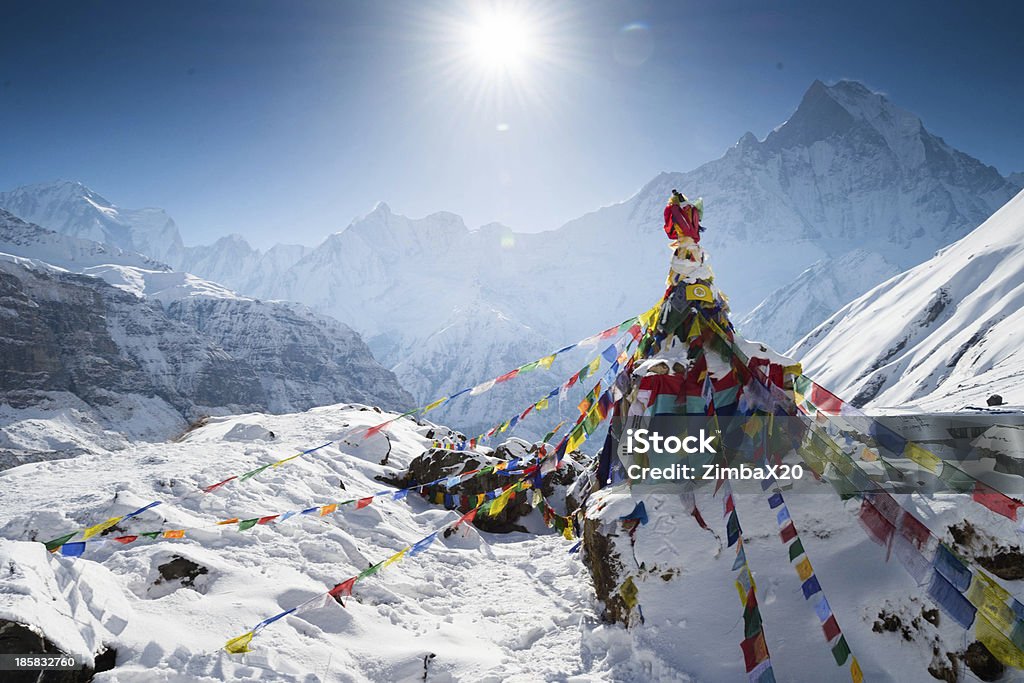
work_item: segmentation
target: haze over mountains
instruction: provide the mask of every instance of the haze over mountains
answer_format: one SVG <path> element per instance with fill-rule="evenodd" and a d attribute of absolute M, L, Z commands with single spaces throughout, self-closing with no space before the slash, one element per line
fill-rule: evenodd
<path fill-rule="evenodd" d="M 297 301 L 351 325 L 363 335 L 379 360 L 422 402 L 480 382 L 649 308 L 663 289 L 667 257 L 661 212 L 671 188 L 705 198 L 705 245 L 711 252 L 719 286 L 730 295 L 741 332 L 784 349 L 839 307 L 895 273 L 919 263 L 977 226 L 1015 194 L 1020 185 L 928 132 L 921 120 L 856 82 L 843 81 L 831 86 L 815 81 L 792 116 L 761 141 L 748 132 L 720 158 L 686 173 L 662 173 L 627 200 L 596 210 L 551 232 L 526 234 L 495 224 L 472 230 L 455 214 L 440 212 L 417 220 L 395 214 L 384 202 L 314 248 L 281 244 L 264 253 L 251 248 L 241 236 L 227 236 L 208 246 L 184 247 L 173 221 L 160 209 L 124 210 L 76 182 L 28 186 L 0 194 L 0 207 L 41 226 L 148 256 L 255 297 Z M 518 412 L 560 381 L 560 370 L 574 371 L 574 358 L 550 374 L 527 377 L 482 401 L 454 402 L 436 418 L 466 429 L 488 427 Z"/>

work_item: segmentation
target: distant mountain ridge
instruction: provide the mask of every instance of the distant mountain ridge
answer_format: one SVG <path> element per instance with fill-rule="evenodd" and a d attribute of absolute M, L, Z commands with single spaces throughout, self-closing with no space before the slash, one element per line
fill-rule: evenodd
<path fill-rule="evenodd" d="M 349 401 L 407 409 L 414 401 L 390 372 L 378 364 L 358 334 L 347 326 L 297 303 L 267 302 L 238 295 L 224 287 L 149 261 L 144 257 L 39 228 L 0 211 L 0 404 L 7 404 L 0 425 L 0 449 L 42 450 L 24 432 L 32 429 L 25 417 L 39 411 L 67 411 L 76 416 L 69 431 L 92 431 L 109 439 L 110 430 L 135 438 L 166 439 L 199 416 L 229 412 L 292 412 Z"/>
<path fill-rule="evenodd" d="M 672 188 L 706 199 L 704 244 L 714 256 L 717 280 L 730 297 L 739 328 L 784 348 L 838 307 L 898 270 L 915 265 L 983 221 L 1020 187 L 927 131 L 919 119 L 858 83 L 844 80 L 830 86 L 815 80 L 792 116 L 761 140 L 748 132 L 720 158 L 686 173 L 661 173 L 627 200 L 596 210 L 548 233 L 525 234 L 494 224 L 473 231 L 455 214 L 440 212 L 416 220 L 401 216 L 382 203 L 312 249 L 291 246 L 259 253 L 237 236 L 222 238 L 214 246 L 178 248 L 171 237 L 162 252 L 175 268 L 190 271 L 256 297 L 299 301 L 352 325 L 364 335 L 379 358 L 413 388 L 417 400 L 425 401 L 506 371 L 509 357 L 530 361 L 542 347 L 554 349 L 650 307 L 649 294 L 662 286 L 668 257 L 661 226 L 664 203 Z M 465 428 L 485 425 L 499 408 L 510 415 L 557 377 L 524 378 L 503 403 L 476 408 L 467 401 L 438 418 Z M 44 201 L 49 194 L 23 189 L 0 195 L 0 205 L 17 213 L 7 197 L 15 197 L 62 230 L 93 208 L 110 206 L 89 194 L 86 208 L 60 211 Z M 454 343 L 440 343 L 458 311 L 470 311 L 479 335 L 447 335 Z M 802 274 L 810 267 L 830 285 L 820 290 Z M 141 244 L 152 232 L 145 224 L 130 244 Z"/>

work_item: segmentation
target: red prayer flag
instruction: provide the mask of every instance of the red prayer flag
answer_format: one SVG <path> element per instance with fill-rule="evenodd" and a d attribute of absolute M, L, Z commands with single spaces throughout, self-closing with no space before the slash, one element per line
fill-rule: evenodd
<path fill-rule="evenodd" d="M 495 383 L 501 383 L 509 380 L 516 376 L 519 372 L 519 368 L 517 368 L 495 379 Z"/>
<path fill-rule="evenodd" d="M 797 532 L 794 525 L 790 520 L 780 531 L 780 536 L 783 542 L 784 543 L 788 543 L 797 536 Z"/>
<path fill-rule="evenodd" d="M 138 536 L 134 535 L 127 535 L 113 538 L 113 540 L 122 544 L 127 544 L 137 540 Z"/>
<path fill-rule="evenodd" d="M 914 545 L 920 551 L 927 542 L 930 535 L 929 529 L 921 522 L 908 512 L 904 512 L 900 520 L 899 527 L 900 534 Z"/>
<path fill-rule="evenodd" d="M 357 500 L 355 507 L 356 510 L 361 509 L 371 504 L 373 500 L 373 496 L 369 496 Z"/>
<path fill-rule="evenodd" d="M 333 597 L 344 597 L 351 596 L 353 587 L 356 581 L 357 577 L 352 577 L 343 582 L 336 585 L 328 593 Z"/>
<path fill-rule="evenodd" d="M 867 498 L 863 500 L 859 514 L 859 520 L 872 539 L 878 544 L 888 548 L 891 539 L 894 532 L 894 527 L 871 503 Z"/>
<path fill-rule="evenodd" d="M 452 528 L 458 528 L 461 524 L 466 523 L 472 522 L 475 518 L 476 515 L 479 508 L 473 508 L 461 517 L 456 522 Z"/>
<path fill-rule="evenodd" d="M 733 497 L 730 493 L 725 499 L 724 510 L 724 514 L 727 516 L 730 512 L 734 511 L 735 507 Z"/>
<path fill-rule="evenodd" d="M 818 410 L 830 415 L 837 415 L 841 412 L 842 400 L 816 383 L 812 382 L 810 394 L 809 398 L 811 402 Z"/>
<path fill-rule="evenodd" d="M 368 438 L 378 433 L 383 430 L 383 429 L 394 420 L 389 420 L 369 428 L 365 432 L 363 438 Z"/>
<path fill-rule="evenodd" d="M 759 631 L 756 635 L 746 639 L 741 642 L 741 649 L 744 656 L 746 671 L 749 672 L 755 668 L 760 662 L 767 658 L 768 653 L 763 631 Z"/>
<path fill-rule="evenodd" d="M 275 519 L 280 515 L 274 515 L 266 516 L 259 518 L 257 524 L 264 525 Z"/>
<path fill-rule="evenodd" d="M 1011 498 L 979 481 L 976 482 L 973 494 L 973 499 L 977 502 L 996 513 L 1015 521 L 1017 520 L 1017 510 L 1024 505 L 1021 501 Z"/>
<path fill-rule="evenodd" d="M 825 635 L 826 641 L 830 642 L 840 634 L 841 632 L 834 615 L 830 615 L 828 619 L 823 623 L 822 627 Z"/>
<path fill-rule="evenodd" d="M 577 372 L 567 380 L 564 386 L 567 388 L 571 388 L 579 379 L 579 372 Z"/>
<path fill-rule="evenodd" d="M 202 490 L 206 493 L 212 492 L 212 491 L 237 478 L 237 474 L 222 481 L 204 488 Z"/>

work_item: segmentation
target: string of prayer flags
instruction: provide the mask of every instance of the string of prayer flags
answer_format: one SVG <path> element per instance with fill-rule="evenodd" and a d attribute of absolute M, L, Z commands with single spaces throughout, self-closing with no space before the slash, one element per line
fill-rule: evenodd
<path fill-rule="evenodd" d="M 332 588 L 296 606 L 285 610 L 260 622 L 249 631 L 239 636 L 229 639 L 223 647 L 228 653 L 239 654 L 251 651 L 250 646 L 255 636 L 269 625 L 290 614 L 300 614 L 307 610 L 320 607 L 326 598 L 337 598 L 351 596 L 355 585 L 359 581 L 374 575 L 407 557 L 413 557 L 426 550 L 436 539 L 437 535 L 447 529 L 455 529 L 464 523 L 473 519 L 478 512 L 482 512 L 485 502 L 481 502 L 475 508 L 458 519 L 433 532 L 411 545 L 404 547 L 386 559 L 370 566 L 358 574 L 334 585 Z M 491 500 L 498 500 L 513 495 L 517 492 L 530 487 L 530 480 L 522 480 L 495 490 L 496 496 Z"/>
<path fill-rule="evenodd" d="M 744 631 L 740 645 L 744 660 L 745 670 L 751 683 L 774 683 L 775 679 L 768 648 L 764 635 L 763 623 L 756 595 L 756 584 L 747 562 L 740 523 L 731 486 L 728 480 L 723 480 L 723 518 L 726 522 L 727 534 L 727 547 L 736 547 L 736 558 L 731 569 L 738 572 L 735 584 L 743 609 Z"/>
<path fill-rule="evenodd" d="M 776 511 L 776 520 L 783 544 L 788 546 L 789 559 L 795 570 L 801 583 L 801 588 L 805 601 L 813 601 L 822 629 L 825 640 L 838 666 L 844 666 L 849 659 L 851 680 L 855 683 L 862 683 L 863 674 L 857 661 L 853 656 L 817 577 L 797 531 L 781 491 L 775 491 L 768 498 L 769 507 Z"/>

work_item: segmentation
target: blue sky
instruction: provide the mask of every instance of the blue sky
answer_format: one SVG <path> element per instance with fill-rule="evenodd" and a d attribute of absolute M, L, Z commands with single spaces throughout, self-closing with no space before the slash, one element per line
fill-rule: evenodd
<path fill-rule="evenodd" d="M 930 130 L 1004 173 L 1024 170 L 1024 45 L 1019 36 L 1024 4 L 1009 2 L 762 3 L 758 2 L 329 2 L 244 0 L 229 2 L 37 2 L 5 7 L 5 38 L 0 43 L 0 189 L 60 178 L 80 180 L 116 203 L 126 207 L 162 206 L 176 218 L 187 244 L 204 243 L 234 231 L 265 247 L 279 241 L 314 244 L 384 199 L 396 211 L 417 217 L 440 209 L 459 213 L 471 227 L 496 220 L 523 231 L 550 229 L 591 209 L 625 198 L 661 170 L 687 170 L 719 156 L 747 130 L 761 137 L 788 117 L 813 79 L 857 78 L 922 117 Z M 473 51 L 475 33 L 495 12 L 514 19 L 527 47 L 512 46 L 491 69 L 480 65 L 490 53 Z"/>

